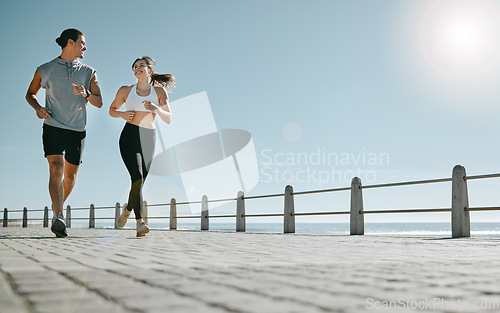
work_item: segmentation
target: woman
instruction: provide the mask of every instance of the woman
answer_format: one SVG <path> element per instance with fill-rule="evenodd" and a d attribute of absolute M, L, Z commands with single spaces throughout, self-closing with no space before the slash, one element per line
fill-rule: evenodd
<path fill-rule="evenodd" d="M 169 105 L 167 91 L 171 91 L 171 87 L 175 85 L 174 77 L 169 74 L 160 74 L 154 73 L 155 60 L 147 56 L 134 60 L 132 69 L 137 80 L 137 84 L 123 86 L 119 89 L 116 96 L 109 109 L 109 114 L 116 118 L 123 118 L 126 122 L 121 134 L 119 142 L 121 156 L 130 175 L 132 183 L 127 204 L 117 222 L 119 229 L 124 227 L 133 209 L 137 223 L 136 227 L 137 237 L 144 236 L 149 232 L 149 228 L 141 216 L 141 209 L 143 205 L 142 194 L 142 189 L 150 167 L 154 153 L 156 137 L 155 126 L 155 120 L 158 115 L 165 123 L 170 124 L 172 116 Z M 118 111 L 125 102 L 126 111 Z"/>

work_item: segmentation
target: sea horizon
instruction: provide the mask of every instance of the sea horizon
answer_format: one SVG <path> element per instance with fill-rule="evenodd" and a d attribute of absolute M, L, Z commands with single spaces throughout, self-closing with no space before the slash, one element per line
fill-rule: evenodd
<path fill-rule="evenodd" d="M 440 236 L 447 237 L 451 236 L 451 223 L 447 222 L 417 222 L 413 223 L 397 222 L 377 223 L 365 223 L 365 235 L 396 235 L 419 236 Z M 349 223 L 328 223 L 308 222 L 308 223 L 295 223 L 295 233 L 312 234 L 332 234 L 347 235 L 351 232 Z M 500 237 L 500 223 L 496 222 L 471 222 L 471 237 Z M 283 223 L 279 223 L 263 222 L 265 223 L 246 222 L 246 232 L 279 233 L 283 233 Z M 236 231 L 235 223 L 211 222 L 209 227 L 210 231 Z M 200 231 L 200 223 L 186 223 L 178 222 L 177 230 Z M 154 230 L 169 230 L 169 222 L 160 222 L 150 221 L 149 226 Z M 100 221 L 95 223 L 96 228 L 103 228 L 114 229 L 114 224 L 110 221 Z M 88 228 L 88 222 L 79 220 L 74 220 L 70 223 L 72 228 Z M 135 226 L 133 222 L 129 220 L 128 229 Z M 20 227 L 19 223 L 10 223 L 11 227 Z M 39 223 L 34 223 L 30 221 L 29 225 L 42 225 Z"/>

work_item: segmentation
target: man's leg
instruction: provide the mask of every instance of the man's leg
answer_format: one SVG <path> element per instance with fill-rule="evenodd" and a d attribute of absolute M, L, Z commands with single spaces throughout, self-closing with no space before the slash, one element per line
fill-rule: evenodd
<path fill-rule="evenodd" d="M 49 163 L 49 192 L 53 205 L 54 215 L 57 216 L 63 211 L 64 195 L 63 185 L 62 182 L 64 170 L 64 159 L 63 155 L 48 155 L 47 159 Z"/>
<path fill-rule="evenodd" d="M 74 187 L 79 166 L 70 163 L 65 160 L 64 171 L 64 178 L 62 182 L 63 189 L 64 193 L 63 202 L 65 202 L 68 197 L 73 189 L 73 187 Z"/>

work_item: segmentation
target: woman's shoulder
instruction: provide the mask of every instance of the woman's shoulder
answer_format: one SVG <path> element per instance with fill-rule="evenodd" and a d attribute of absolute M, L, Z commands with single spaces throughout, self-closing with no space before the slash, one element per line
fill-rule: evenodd
<path fill-rule="evenodd" d="M 131 90 L 134 85 L 135 84 L 130 84 L 132 85 L 125 85 L 121 86 L 119 90 L 129 90 L 127 91 Z"/>
<path fill-rule="evenodd" d="M 158 96 L 159 95 L 164 96 L 166 95 L 166 91 L 165 87 L 159 86 L 155 86 L 153 85 L 154 88 Z"/>
<path fill-rule="evenodd" d="M 124 85 L 119 88 L 118 93 L 126 93 L 128 94 L 134 85 Z"/>
<path fill-rule="evenodd" d="M 123 85 L 125 86 L 121 86 L 117 92 L 117 97 L 119 97 L 123 99 L 125 101 L 127 99 L 130 92 L 133 86 L 134 85 Z"/>

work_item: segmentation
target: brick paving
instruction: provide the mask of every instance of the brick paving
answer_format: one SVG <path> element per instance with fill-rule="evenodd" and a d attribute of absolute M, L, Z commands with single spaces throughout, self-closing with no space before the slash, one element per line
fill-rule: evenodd
<path fill-rule="evenodd" d="M 144 238 L 136 238 L 133 230 L 69 229 L 70 238 L 55 239 L 47 228 L 0 228 L 0 313 L 24 312 L 83 312 L 87 313 L 140 312 L 148 313 L 183 312 L 217 313 L 230 312 L 240 313 L 395 312 L 500 312 L 500 238 L 470 238 L 456 239 L 429 237 L 320 235 L 182 231 L 153 231 Z"/>

